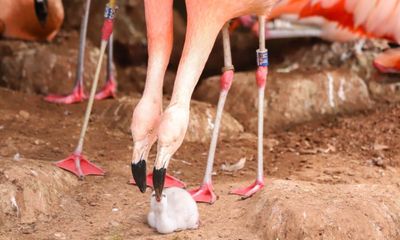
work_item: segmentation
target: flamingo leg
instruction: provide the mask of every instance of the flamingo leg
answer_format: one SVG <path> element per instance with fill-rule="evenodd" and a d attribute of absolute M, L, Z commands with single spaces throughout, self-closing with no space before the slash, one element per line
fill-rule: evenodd
<path fill-rule="evenodd" d="M 115 0 L 110 0 L 110 2 L 106 7 L 106 11 L 105 20 L 103 24 L 102 33 L 102 38 L 99 57 L 94 78 L 92 85 L 88 102 L 84 117 L 80 135 L 78 144 L 73 154 L 67 158 L 63 160 L 56 163 L 57 166 L 64 169 L 69 171 L 77 175 L 81 179 L 87 175 L 105 175 L 103 170 L 87 160 L 82 154 L 85 136 L 88 128 L 90 115 L 92 110 L 96 90 L 100 74 L 102 63 L 110 36 L 112 33 L 113 25 L 113 21 L 115 14 Z"/>
<path fill-rule="evenodd" d="M 134 143 L 131 167 L 133 177 L 132 184 L 136 184 L 141 192 L 145 192 L 148 185 L 152 187 L 153 174 L 146 175 L 147 161 L 151 147 L 157 139 L 157 132 L 162 112 L 162 89 L 163 81 L 172 50 L 173 36 L 173 0 L 145 0 L 145 10 L 149 56 L 146 83 L 143 96 L 135 108 L 132 119 L 131 129 Z M 166 186 L 174 186 L 185 187 L 184 183 L 175 178 L 167 176 L 169 180 L 166 181 Z"/>
<path fill-rule="evenodd" d="M 264 98 L 265 86 L 267 78 L 268 68 L 268 64 L 267 51 L 265 47 L 265 32 L 261 30 L 265 29 L 265 16 L 259 16 L 260 27 L 259 44 L 260 46 L 258 52 L 258 64 L 259 66 L 256 75 L 256 79 L 257 81 L 259 98 L 258 105 L 258 161 L 257 174 L 256 181 L 248 187 L 232 190 L 231 194 L 241 195 L 243 199 L 249 198 L 250 197 L 263 188 L 264 184 L 263 171 L 263 137 L 264 115 Z"/>
<path fill-rule="evenodd" d="M 113 66 L 113 35 L 111 35 L 110 38 L 108 46 L 107 72 L 106 81 L 106 82 L 103 88 L 96 94 L 95 99 L 97 100 L 101 100 L 109 98 L 114 98 L 116 97 L 117 85 L 115 78 Z"/>
<path fill-rule="evenodd" d="M 229 23 L 226 23 L 223 28 L 222 33 L 223 39 L 224 59 L 224 63 L 223 74 L 220 81 L 221 83 L 221 87 L 214 127 L 208 155 L 207 164 L 206 170 L 202 185 L 201 184 L 200 188 L 189 191 L 193 198 L 198 202 L 203 202 L 212 204 L 216 201 L 217 197 L 213 191 L 212 180 L 212 172 L 217 144 L 221 121 L 224 107 L 227 96 L 233 80 L 234 74 L 234 68 L 232 64 L 231 49 L 230 45 L 229 32 Z"/>
<path fill-rule="evenodd" d="M 86 0 L 85 7 L 85 11 L 84 16 L 82 20 L 80 32 L 79 47 L 78 58 L 77 62 L 76 77 L 73 89 L 71 94 L 65 96 L 52 94 L 49 95 L 44 98 L 47 102 L 62 104 L 71 104 L 81 102 L 88 98 L 87 97 L 84 92 L 83 76 L 84 68 L 84 59 L 86 42 L 87 30 L 91 0 Z"/>

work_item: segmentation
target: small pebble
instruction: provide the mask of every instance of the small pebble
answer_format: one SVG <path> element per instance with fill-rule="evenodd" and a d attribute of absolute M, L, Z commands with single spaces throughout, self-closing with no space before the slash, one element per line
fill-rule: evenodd
<path fill-rule="evenodd" d="M 20 112 L 19 110 L 19 115 L 25 119 L 29 119 L 30 115 L 27 111 L 21 110 Z"/>
<path fill-rule="evenodd" d="M 118 227 L 120 224 L 116 221 L 113 220 L 109 223 L 114 227 Z"/>
<path fill-rule="evenodd" d="M 21 226 L 20 231 L 24 234 L 31 234 L 35 232 L 35 225 L 33 224 L 25 224 Z"/>
<path fill-rule="evenodd" d="M 54 233 L 54 236 L 58 239 L 66 239 L 66 235 L 65 234 L 61 232 L 56 232 L 58 233 Z"/>
<path fill-rule="evenodd" d="M 21 157 L 19 153 L 16 153 L 13 158 L 13 160 L 18 161 L 22 160 L 21 159 Z"/>
<path fill-rule="evenodd" d="M 112 208 L 113 213 L 114 212 L 118 212 L 120 210 L 117 208 Z"/>

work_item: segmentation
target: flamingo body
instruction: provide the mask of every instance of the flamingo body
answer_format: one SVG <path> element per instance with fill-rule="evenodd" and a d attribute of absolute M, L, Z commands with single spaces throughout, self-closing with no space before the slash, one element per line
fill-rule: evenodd
<path fill-rule="evenodd" d="M 372 0 L 368 1 L 352 0 L 289 0 L 288 4 L 299 4 L 300 1 L 304 4 L 302 9 L 299 14 L 301 18 L 312 16 L 319 16 L 331 21 L 337 22 L 343 27 L 347 28 L 353 31 L 364 35 L 368 37 L 384 38 L 393 41 L 400 42 L 400 0 Z"/>
<path fill-rule="evenodd" d="M 0 5 L 2 9 L 0 12 L 0 35 L 8 38 L 12 38 L 35 41 L 51 41 L 56 35 L 60 29 L 64 18 L 64 11 L 61 0 L 54 0 L 48 1 L 48 15 L 45 21 L 41 23 L 38 18 L 35 12 L 35 4 L 33 0 L 0 0 Z"/>
<path fill-rule="evenodd" d="M 167 168 L 171 158 L 181 145 L 185 136 L 189 122 L 190 100 L 194 89 L 199 79 L 218 34 L 226 22 L 233 18 L 245 15 L 254 14 L 260 16 L 267 16 L 278 0 L 243 0 L 239 1 L 223 0 L 186 0 L 187 18 L 187 28 L 185 42 L 175 81 L 173 92 L 169 106 L 163 112 L 161 108 L 163 79 L 170 56 L 172 47 L 172 6 L 173 0 L 145 0 L 145 9 L 148 39 L 149 61 L 145 90 L 141 99 L 134 111 L 132 121 L 132 132 L 134 144 L 132 162 L 132 170 L 134 178 L 143 180 L 146 173 L 145 167 L 151 146 L 158 141 L 157 153 L 153 173 L 153 182 L 156 195 L 160 195 L 162 191 Z M 260 82 L 260 93 L 263 93 L 265 84 Z M 142 181 L 139 187 L 142 191 L 146 183 Z M 228 91 L 221 91 L 226 95 Z M 210 179 L 207 183 L 211 184 Z"/>

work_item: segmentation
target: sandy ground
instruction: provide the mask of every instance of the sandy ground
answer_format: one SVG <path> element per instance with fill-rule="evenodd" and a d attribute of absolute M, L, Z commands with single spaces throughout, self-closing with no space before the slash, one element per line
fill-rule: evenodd
<path fill-rule="evenodd" d="M 377 41 L 366 42 L 361 55 L 354 51 L 354 44 L 327 44 L 314 39 L 274 41 L 268 43 L 271 56 L 271 73 L 267 91 L 266 128 L 272 131 L 264 136 L 265 188 L 253 197 L 244 201 L 227 193 L 233 188 L 254 182 L 256 167 L 256 100 L 254 92 L 253 72 L 241 72 L 254 69 L 254 51 L 257 47 L 257 39 L 250 32 L 240 31 L 232 35 L 233 60 L 238 73 L 225 109 L 223 133 L 218 142 L 213 181 L 218 200 L 214 205 L 199 204 L 201 223 L 200 229 L 160 236 L 146 224 L 146 216 L 149 206 L 150 189 L 142 195 L 136 187 L 129 184 L 132 142 L 128 127 L 133 107 L 143 89 L 146 75 L 146 44 L 142 1 L 131 0 L 121 5 L 115 37 L 115 61 L 120 92 L 119 100 L 96 101 L 83 151 L 89 159 L 106 170 L 105 177 L 88 177 L 82 182 L 71 174 L 55 167 L 53 163 L 66 157 L 72 153 L 77 143 L 86 103 L 66 106 L 48 104 L 37 94 L 64 93 L 70 89 L 74 79 L 80 20 L 75 14 L 84 11 L 81 1 L 65 0 L 66 18 L 63 30 L 52 44 L 2 40 L 0 48 L 0 239 L 102 239 L 109 240 L 132 239 L 169 239 L 173 240 L 188 239 L 361 239 L 400 239 L 400 154 L 399 150 L 400 120 L 399 88 L 398 84 L 380 84 L 384 82 L 399 81 L 398 75 L 379 75 L 372 67 L 371 60 L 388 44 Z M 187 183 L 189 189 L 199 186 L 205 169 L 213 108 L 218 95 L 218 78 L 203 79 L 196 91 L 197 107 L 192 118 L 192 128 L 182 146 L 174 156 L 168 172 Z M 170 95 L 185 33 L 184 17 L 175 12 L 175 45 L 165 83 L 166 98 Z M 87 84 L 93 73 L 98 55 L 98 27 L 92 25 L 89 29 L 84 78 Z M 221 41 L 217 40 L 203 77 L 219 74 L 222 61 Z M 101 24 L 104 4 L 100 0 L 93 6 L 90 22 Z M 243 158 L 247 160 L 244 168 L 236 172 L 223 172 L 220 166 L 225 163 L 235 163 Z M 154 148 L 150 156 L 149 171 L 155 156 Z M 337 90 L 331 99 L 332 90 Z"/>
<path fill-rule="evenodd" d="M 252 198 L 244 201 L 227 194 L 232 187 L 246 185 L 253 181 L 255 174 L 256 139 L 254 135 L 245 133 L 234 139 L 220 139 L 216 157 L 214 185 L 219 198 L 215 205 L 200 204 L 201 226 L 199 230 L 182 232 L 161 237 L 146 225 L 146 218 L 150 191 L 141 195 L 137 188 L 128 184 L 130 178 L 131 138 L 127 133 L 109 127 L 105 120 L 98 117 L 99 110 L 114 100 L 96 102 L 84 151 L 89 159 L 106 169 L 106 177 L 89 177 L 80 182 L 68 173 L 57 169 L 52 163 L 69 155 L 76 144 L 85 105 L 60 106 L 47 104 L 38 96 L 28 95 L 0 88 L 0 160 L 0 177 L 3 193 L 1 198 L 0 239 L 400 239 L 400 217 L 400 177 L 399 173 L 400 161 L 398 146 L 400 105 L 380 105 L 377 109 L 352 116 L 340 116 L 320 122 L 306 124 L 287 131 L 270 134 L 265 139 L 266 186 L 263 191 Z M 185 142 L 173 159 L 169 172 L 188 183 L 189 188 L 196 187 L 201 181 L 207 157 L 207 144 Z M 237 162 L 242 157 L 248 159 L 245 168 L 236 173 L 227 173 L 220 170 L 220 164 Z M 155 157 L 154 150 L 151 159 Z"/>

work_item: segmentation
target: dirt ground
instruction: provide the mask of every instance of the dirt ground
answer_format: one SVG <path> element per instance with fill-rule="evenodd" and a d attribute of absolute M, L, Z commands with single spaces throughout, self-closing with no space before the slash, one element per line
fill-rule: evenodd
<path fill-rule="evenodd" d="M 322 121 L 302 125 L 289 130 L 268 135 L 265 139 L 266 186 L 263 191 L 252 198 L 244 201 L 227 194 L 232 187 L 248 184 L 253 180 L 255 173 L 256 139 L 253 134 L 243 133 L 236 139 L 221 139 L 216 157 L 214 185 L 219 198 L 215 205 L 200 204 L 201 226 L 199 230 L 182 232 L 166 236 L 160 236 L 146 225 L 149 192 L 141 195 L 137 188 L 128 184 L 130 177 L 131 137 L 125 132 L 110 127 L 106 120 L 98 116 L 99 110 L 114 100 L 96 102 L 85 147 L 87 157 L 108 171 L 104 177 L 88 177 L 83 181 L 79 181 L 69 174 L 54 167 L 52 163 L 69 155 L 76 144 L 85 104 L 59 106 L 45 103 L 40 96 L 24 94 L 0 88 L 0 157 L 1 161 L 0 176 L 2 186 L 0 239 L 7 239 L 400 239 L 400 176 L 399 133 L 400 105 L 381 104 L 373 110 L 352 115 L 335 117 Z M 190 189 L 199 185 L 205 167 L 208 145 L 185 142 L 174 157 L 169 172 L 187 183 Z M 242 157 L 248 159 L 245 168 L 235 173 L 227 173 L 220 170 L 220 164 L 237 162 Z M 154 151 L 150 159 L 155 157 Z"/>
<path fill-rule="evenodd" d="M 164 239 L 178 240 L 182 239 L 281 239 L 400 239 L 400 117 L 399 84 L 381 84 L 399 80 L 398 75 L 379 75 L 373 68 L 371 62 L 375 54 L 388 46 L 378 41 L 367 42 L 361 55 L 354 52 L 354 43 L 330 44 L 314 39 L 269 42 L 272 66 L 266 98 L 266 133 L 264 137 L 265 188 L 253 197 L 244 201 L 228 192 L 235 187 L 246 186 L 254 181 L 256 168 L 256 96 L 254 92 L 254 54 L 258 41 L 250 32 L 239 31 L 232 36 L 233 59 L 238 73 L 226 105 L 221 136 L 219 140 L 214 168 L 213 185 L 219 198 L 215 204 L 199 204 L 201 227 L 197 230 L 180 232 L 168 235 L 159 235 L 147 225 L 146 218 L 149 208 L 150 189 L 142 195 L 137 187 L 130 185 L 132 144 L 129 128 L 132 111 L 143 89 L 146 72 L 146 44 L 142 1 L 122 1 L 115 37 L 115 62 L 119 88 L 118 99 L 96 101 L 85 142 L 84 152 L 87 158 L 107 171 L 104 177 L 89 176 L 82 182 L 71 174 L 56 167 L 53 163 L 66 157 L 72 153 L 77 143 L 86 103 L 67 106 L 49 104 L 42 100 L 44 93 L 64 93 L 70 89 L 75 77 L 78 32 L 80 21 L 75 15 L 84 9 L 80 1 L 63 1 L 66 8 L 66 21 L 62 31 L 53 43 L 31 43 L 23 41 L 0 40 L 0 239 L 102 239 L 106 240 L 137 239 L 141 240 Z M 189 189 L 198 187 L 203 178 L 218 90 L 217 78 L 222 62 L 222 49 L 218 39 L 195 95 L 197 102 L 193 101 L 190 128 L 182 146 L 174 156 L 168 170 L 170 174 L 186 182 Z M 165 81 L 164 91 L 167 99 L 171 91 L 185 31 L 183 15 L 174 22 L 176 43 Z M 85 61 L 85 83 L 91 79 L 98 55 L 98 32 L 91 26 Z M 246 159 L 245 168 L 235 172 L 222 171 L 222 164 L 238 162 L 242 158 Z M 103 18 L 103 2 L 97 1 L 90 19 Z M 150 171 L 156 152 L 153 148 L 148 166 Z"/>

